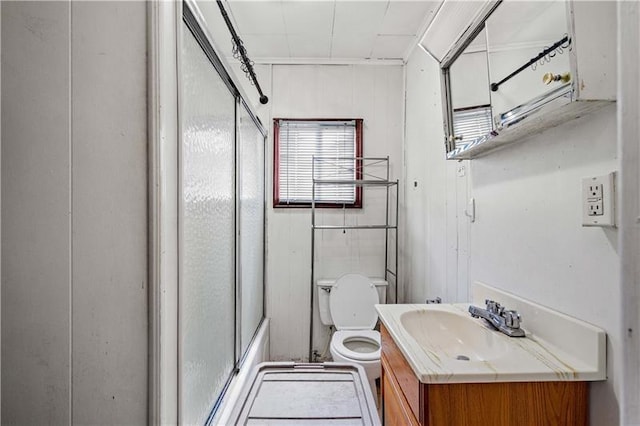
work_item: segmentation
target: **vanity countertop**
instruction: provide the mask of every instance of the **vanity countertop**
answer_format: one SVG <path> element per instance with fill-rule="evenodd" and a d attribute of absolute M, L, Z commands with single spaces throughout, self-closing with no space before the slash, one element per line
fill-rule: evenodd
<path fill-rule="evenodd" d="M 476 383 L 499 382 L 570 381 L 591 381 L 606 380 L 606 335 L 604 331 L 587 323 L 515 297 L 502 294 L 488 294 L 498 301 L 510 298 L 504 305 L 524 311 L 522 327 L 527 335 L 523 338 L 509 337 L 493 329 L 484 320 L 472 318 L 468 312 L 469 304 L 403 304 L 375 305 L 381 321 L 401 351 L 417 377 L 423 383 Z M 487 286 L 479 291 L 483 297 L 489 292 L 500 291 Z M 532 327 L 527 329 L 527 319 Z"/>

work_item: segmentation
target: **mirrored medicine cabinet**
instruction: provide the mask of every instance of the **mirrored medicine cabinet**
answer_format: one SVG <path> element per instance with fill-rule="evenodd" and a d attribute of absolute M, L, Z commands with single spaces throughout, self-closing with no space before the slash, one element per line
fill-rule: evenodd
<path fill-rule="evenodd" d="M 467 159 L 476 157 L 537 132 L 583 115 L 615 101 L 615 8 L 604 2 L 574 2 L 569 0 L 539 1 L 504 0 L 484 2 L 475 17 L 441 61 L 445 144 L 448 159 Z"/>

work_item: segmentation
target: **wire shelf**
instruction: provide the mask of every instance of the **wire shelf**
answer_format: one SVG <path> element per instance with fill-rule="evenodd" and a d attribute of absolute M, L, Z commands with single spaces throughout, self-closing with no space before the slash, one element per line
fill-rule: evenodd
<path fill-rule="evenodd" d="M 311 237 L 311 262 L 309 352 L 309 362 L 314 362 L 313 340 L 314 318 L 315 260 L 316 230 L 343 230 L 371 229 L 384 230 L 385 234 L 384 272 L 385 280 L 394 279 L 394 294 L 393 303 L 398 303 L 398 234 L 398 214 L 399 196 L 398 192 L 399 180 L 390 180 L 389 157 L 313 157 L 312 164 Z M 385 218 L 385 223 L 357 225 L 316 225 L 316 212 L 315 187 L 323 185 L 348 185 L 362 187 L 386 187 Z M 316 170 L 328 171 L 333 168 L 336 172 L 336 176 L 323 177 L 322 179 L 316 178 Z M 357 177 L 357 179 L 345 179 L 338 176 L 347 173 Z M 395 260 L 392 266 L 389 265 L 389 254 L 392 249 Z M 389 232 L 395 232 L 392 245 L 390 243 Z M 392 192 L 396 193 L 394 202 L 392 203 Z M 391 217 L 395 217 L 395 223 L 391 223 Z M 383 169 L 377 172 L 370 169 Z M 395 186 L 395 191 L 389 190 Z M 395 270 L 390 269 L 395 265 Z M 351 165 L 345 167 L 345 163 Z M 393 209 L 394 215 L 390 214 Z"/>

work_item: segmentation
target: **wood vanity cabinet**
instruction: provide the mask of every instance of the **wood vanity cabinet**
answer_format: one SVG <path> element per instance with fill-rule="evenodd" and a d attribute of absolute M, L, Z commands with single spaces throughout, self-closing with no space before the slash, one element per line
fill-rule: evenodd
<path fill-rule="evenodd" d="M 421 384 L 383 324 L 381 324 L 382 348 L 382 372 L 381 381 L 384 425 L 463 426 L 497 426 L 502 425 L 535 426 L 588 425 L 588 382 L 563 381 L 553 382 L 518 382 L 451 384 Z"/>

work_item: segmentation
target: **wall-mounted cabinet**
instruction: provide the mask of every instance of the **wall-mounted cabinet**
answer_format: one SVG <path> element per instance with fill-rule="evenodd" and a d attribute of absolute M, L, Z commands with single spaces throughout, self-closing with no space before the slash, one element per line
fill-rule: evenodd
<path fill-rule="evenodd" d="M 615 101 L 616 95 L 616 2 L 599 1 L 585 2 L 568 0 L 540 1 L 505 0 L 482 2 L 444 2 L 421 44 L 441 63 L 446 153 L 448 159 L 470 159 L 548 128 L 579 117 Z"/>

